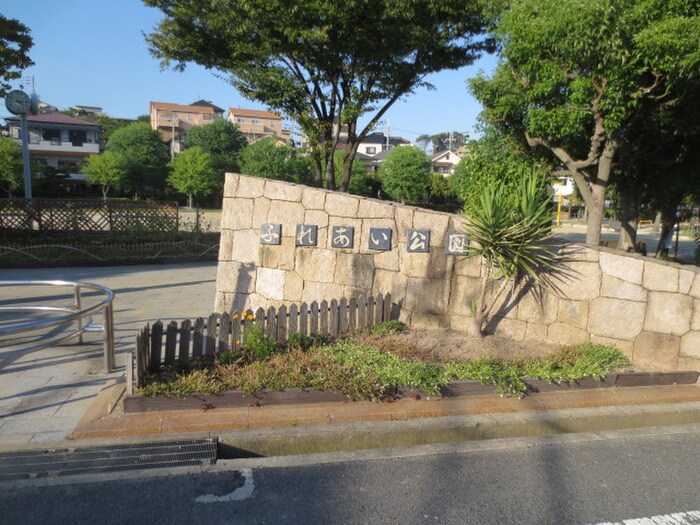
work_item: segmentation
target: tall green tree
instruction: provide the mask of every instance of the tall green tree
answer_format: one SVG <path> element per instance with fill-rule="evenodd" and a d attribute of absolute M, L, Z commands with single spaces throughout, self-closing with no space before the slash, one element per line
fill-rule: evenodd
<path fill-rule="evenodd" d="M 382 163 L 378 171 L 378 175 L 385 193 L 393 200 L 413 204 L 419 202 L 427 193 L 430 181 L 428 168 L 429 160 L 419 148 L 410 146 L 403 146 L 393 148 Z"/>
<path fill-rule="evenodd" d="M 0 137 L 0 185 L 5 192 L 7 192 L 8 197 L 11 197 L 12 193 L 23 187 L 23 170 L 22 151 L 20 146 L 13 140 L 7 137 Z"/>
<path fill-rule="evenodd" d="M 534 172 L 540 174 L 539 185 L 544 189 L 550 181 L 546 175 L 551 169 L 550 165 L 543 159 L 535 157 L 528 146 L 514 137 L 508 136 L 495 126 L 486 124 L 482 127 L 483 135 L 477 140 L 471 141 L 469 145 L 469 154 L 460 161 L 450 179 L 450 185 L 464 203 L 465 210 L 472 212 L 479 203 L 485 189 L 495 184 L 506 188 L 503 198 L 515 199 L 519 195 L 519 190 L 523 178 Z"/>
<path fill-rule="evenodd" d="M 168 170 L 169 154 L 168 147 L 162 142 L 160 133 L 156 130 L 152 130 L 147 123 L 136 122 L 114 131 L 107 143 L 107 149 L 119 155 L 123 159 L 126 176 L 124 182 L 126 189 L 130 190 L 137 197 L 147 189 L 163 190 Z"/>
<path fill-rule="evenodd" d="M 221 185 L 221 177 L 213 165 L 213 156 L 198 146 L 193 146 L 176 155 L 171 163 L 172 170 L 168 178 L 168 183 L 178 191 L 187 195 L 188 199 L 188 207 L 193 208 L 193 196 L 205 196 L 210 194 Z"/>
<path fill-rule="evenodd" d="M 212 164 L 215 170 L 222 174 L 228 172 L 236 172 L 240 169 L 238 158 L 241 151 L 248 143 L 238 127 L 229 121 L 218 119 L 206 125 L 192 127 L 187 133 L 185 140 L 185 148 L 197 146 L 212 156 Z"/>
<path fill-rule="evenodd" d="M 684 0 L 588 0 L 514 0 L 497 21 L 494 33 L 502 48 L 502 59 L 491 79 L 481 76 L 470 83 L 471 90 L 486 108 L 485 116 L 510 132 L 522 133 L 531 147 L 545 148 L 575 181 L 587 207 L 588 215 L 586 243 L 597 245 L 600 240 L 606 190 L 621 147 L 633 138 L 630 133 L 635 121 L 645 115 L 647 105 L 660 106 L 679 98 L 700 74 L 700 7 L 698 3 Z"/>
<path fill-rule="evenodd" d="M 449 150 L 454 152 L 467 142 L 468 134 L 465 132 L 453 131 L 451 132 L 443 132 L 431 135 L 427 134 L 420 135 L 416 139 L 416 143 L 426 152 L 436 153 Z"/>
<path fill-rule="evenodd" d="M 34 64 L 28 54 L 33 44 L 29 28 L 15 19 L 8 19 L 0 13 L 0 97 L 4 97 L 11 88 L 9 81 L 17 79 L 21 77 L 22 70 Z"/>
<path fill-rule="evenodd" d="M 267 137 L 249 145 L 241 152 L 240 159 L 241 172 L 247 175 L 306 184 L 310 182 L 312 168 L 308 158 L 299 156 L 294 148 L 280 143 L 273 137 Z"/>
<path fill-rule="evenodd" d="M 97 184 L 101 186 L 103 195 L 103 200 L 107 200 L 108 193 L 112 188 L 117 189 L 121 188 L 124 184 L 124 179 L 127 172 L 124 159 L 120 154 L 112 150 L 107 150 L 101 154 L 90 156 L 82 170 L 86 175 L 87 181 L 92 184 Z"/>
<path fill-rule="evenodd" d="M 368 0 L 340 2 L 328 0 L 301 0 L 294 2 L 278 0 L 143 0 L 147 5 L 159 8 L 165 16 L 155 32 L 147 36 L 152 52 L 167 65 L 173 61 L 180 70 L 190 61 L 231 74 L 232 83 L 241 93 L 287 115 L 298 123 L 312 145 L 316 170 L 316 185 L 320 186 L 323 175 L 328 189 L 335 189 L 334 153 L 339 146 L 341 127 L 347 126 L 348 148 L 344 150 L 343 174 L 339 189 L 346 191 L 350 182 L 352 163 L 360 143 L 398 99 L 428 84 L 425 76 L 446 69 L 455 69 L 471 63 L 482 51 L 491 47 L 491 42 L 482 35 L 484 29 L 479 0 L 453 0 L 449 2 L 434 0 L 372 2 Z M 358 119 L 369 114 L 364 127 L 358 125 Z"/>

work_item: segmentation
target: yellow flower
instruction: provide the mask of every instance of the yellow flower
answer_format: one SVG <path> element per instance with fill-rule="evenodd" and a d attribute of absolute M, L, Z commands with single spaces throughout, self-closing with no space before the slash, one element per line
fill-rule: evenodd
<path fill-rule="evenodd" d="M 237 345 L 238 345 L 242 342 L 240 340 L 236 340 L 235 343 Z"/>
<path fill-rule="evenodd" d="M 234 314 L 233 313 L 232 319 L 238 319 L 239 315 L 238 313 Z"/>

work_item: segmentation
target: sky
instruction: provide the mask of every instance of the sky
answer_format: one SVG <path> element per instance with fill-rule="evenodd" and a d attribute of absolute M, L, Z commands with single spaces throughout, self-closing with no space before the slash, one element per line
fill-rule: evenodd
<path fill-rule="evenodd" d="M 110 117 L 133 118 L 149 113 L 149 101 L 190 104 L 200 99 L 208 100 L 225 109 L 232 107 L 267 109 L 264 104 L 244 98 L 224 78 L 193 63 L 183 72 L 161 69 L 159 60 L 151 56 L 143 35 L 153 31 L 161 17 L 160 11 L 144 6 L 141 0 L 0 0 L 0 13 L 9 18 L 17 19 L 29 28 L 34 42 L 29 55 L 36 64 L 23 72 L 23 80 L 13 82 L 13 88 L 22 84 L 28 92 L 32 76 L 36 92 L 43 101 L 62 109 L 78 105 L 101 107 Z M 466 91 L 466 80 L 481 70 L 491 72 L 497 59 L 486 56 L 471 66 L 454 71 L 446 71 L 427 77 L 436 90 L 421 89 L 395 103 L 383 118 L 385 124 L 380 129 L 413 141 L 421 134 L 434 134 L 449 130 L 468 132 L 472 137 L 477 136 L 474 126 L 481 107 Z M 3 103 L 0 107 L 0 117 L 10 116 Z"/>

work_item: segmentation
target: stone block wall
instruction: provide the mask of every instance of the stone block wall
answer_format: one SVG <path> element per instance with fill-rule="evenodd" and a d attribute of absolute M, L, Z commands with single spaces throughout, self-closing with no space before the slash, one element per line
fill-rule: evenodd
<path fill-rule="evenodd" d="M 356 297 L 362 294 L 390 293 L 400 307 L 401 319 L 416 328 L 470 330 L 472 322 L 471 303 L 480 288 L 481 265 L 478 259 L 446 254 L 445 241 L 448 232 L 461 232 L 465 223 L 459 216 L 265 179 L 227 173 L 224 195 L 216 300 L 216 311 L 275 306 L 283 303 L 306 302 Z M 517 289 L 500 299 L 498 313 L 487 329 L 491 332 L 518 340 L 531 339 L 556 343 L 598 342 L 617 345 L 639 366 L 667 370 L 700 370 L 700 273 L 696 267 L 685 267 L 637 255 L 570 244 L 558 248 L 561 258 L 553 280 L 554 287 L 543 290 Z M 413 254 L 406 247 L 410 230 L 430 230 L 430 252 Z M 384 228 L 392 230 L 391 249 L 386 251 L 369 250 L 370 228 Z M 333 226 L 354 227 L 353 248 L 332 248 L 330 239 Z M 296 225 L 317 225 L 317 246 L 308 247 L 296 246 Z M 261 244 L 262 224 L 281 224 L 280 244 Z"/>

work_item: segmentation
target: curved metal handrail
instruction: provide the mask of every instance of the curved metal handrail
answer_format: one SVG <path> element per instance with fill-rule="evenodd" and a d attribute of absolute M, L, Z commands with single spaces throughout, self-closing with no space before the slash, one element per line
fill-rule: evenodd
<path fill-rule="evenodd" d="M 15 286 L 40 286 L 73 287 L 74 303 L 72 307 L 37 305 L 24 306 L 18 305 L 0 306 L 0 312 L 25 312 L 29 311 L 52 312 L 65 312 L 66 315 L 12 325 L 8 327 L 0 327 L 0 336 L 4 336 L 35 332 L 54 327 L 67 326 L 75 322 L 77 327 L 68 333 L 56 338 L 49 338 L 39 343 L 9 351 L 0 356 L 0 362 L 14 355 L 23 354 L 39 350 L 77 338 L 82 343 L 82 335 L 87 331 L 102 331 L 104 338 L 104 356 L 105 370 L 108 374 L 114 367 L 114 331 L 113 308 L 114 292 L 109 288 L 92 283 L 57 280 L 19 281 L 0 281 L 0 287 Z M 100 292 L 104 294 L 103 298 L 95 304 L 87 308 L 82 308 L 82 293 L 84 289 Z M 93 314 L 102 312 L 104 317 L 104 325 L 97 325 L 93 323 Z"/>

